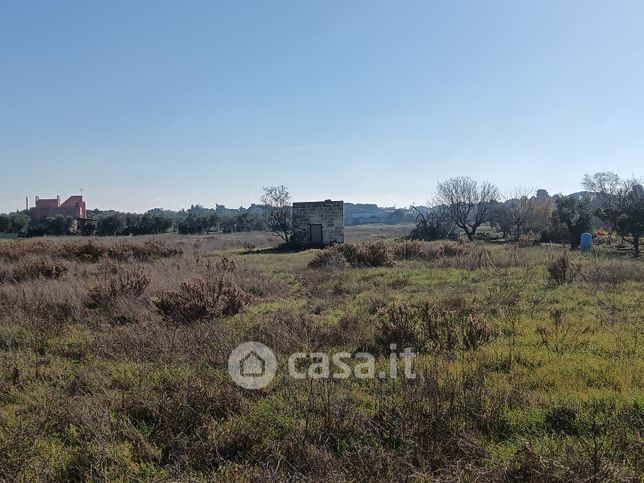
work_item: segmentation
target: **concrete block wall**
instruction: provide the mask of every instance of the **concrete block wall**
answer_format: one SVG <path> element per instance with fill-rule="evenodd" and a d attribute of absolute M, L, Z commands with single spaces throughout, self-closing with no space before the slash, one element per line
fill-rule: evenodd
<path fill-rule="evenodd" d="M 297 202 L 293 203 L 293 241 L 298 244 L 303 245 L 310 245 L 311 241 L 310 224 L 318 224 L 322 225 L 322 236 L 323 244 L 344 243 L 344 216 L 343 201 L 336 201 L 326 200 L 317 202 Z"/>

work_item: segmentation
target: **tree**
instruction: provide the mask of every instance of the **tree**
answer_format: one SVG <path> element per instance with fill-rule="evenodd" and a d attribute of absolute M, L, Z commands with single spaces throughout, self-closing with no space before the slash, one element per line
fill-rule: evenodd
<path fill-rule="evenodd" d="M 29 216 L 23 213 L 11 213 L 6 215 L 0 215 L 0 232 L 7 233 L 21 233 L 25 231 L 30 221 Z"/>
<path fill-rule="evenodd" d="M 623 182 L 619 192 L 617 205 L 614 216 L 616 223 L 615 227 L 620 236 L 626 241 L 633 244 L 635 257 L 639 257 L 640 253 L 640 240 L 644 233 L 644 189 L 642 186 L 643 180 L 632 178 Z M 628 239 L 629 235 L 633 240 Z"/>
<path fill-rule="evenodd" d="M 513 233 L 514 229 L 514 225 L 513 224 L 509 206 L 505 203 L 495 203 L 491 208 L 489 218 L 491 225 L 501 232 L 504 238 L 509 234 Z"/>
<path fill-rule="evenodd" d="M 211 226 L 211 224 L 217 220 L 210 215 L 199 215 L 191 211 L 187 217 L 179 222 L 177 226 L 178 232 L 181 234 L 198 234 L 207 233 Z"/>
<path fill-rule="evenodd" d="M 282 238 L 286 244 L 289 242 L 292 225 L 292 212 L 290 200 L 290 195 L 287 187 L 281 185 L 279 186 L 263 187 L 264 193 L 261 198 L 261 202 L 266 208 L 266 213 L 268 225 L 272 232 Z"/>
<path fill-rule="evenodd" d="M 592 175 L 586 174 L 582 182 L 583 187 L 592 194 L 595 202 L 599 205 L 594 214 L 609 226 L 609 232 L 611 236 L 617 227 L 617 209 L 623 184 L 618 175 L 612 172 L 599 172 Z"/>
<path fill-rule="evenodd" d="M 9 216 L 4 214 L 0 214 L 0 233 L 8 233 L 9 231 L 10 224 L 11 224 Z"/>
<path fill-rule="evenodd" d="M 521 234 L 525 233 L 528 229 L 528 225 L 534 216 L 537 207 L 538 201 L 533 195 L 533 191 L 528 189 L 524 189 L 517 187 L 514 192 L 511 199 L 506 202 L 507 205 L 515 239 L 519 238 Z"/>
<path fill-rule="evenodd" d="M 76 220 L 69 216 L 61 215 L 57 215 L 52 217 L 48 217 L 46 220 L 46 231 L 48 235 L 56 235 L 54 236 L 68 235 L 76 231 Z"/>
<path fill-rule="evenodd" d="M 111 214 L 105 215 L 98 219 L 96 229 L 96 234 L 100 236 L 111 236 L 123 234 L 123 233 L 126 228 L 126 219 L 124 213 L 109 213 Z"/>
<path fill-rule="evenodd" d="M 527 229 L 536 233 L 539 233 L 546 229 L 551 225 L 552 215 L 554 208 L 554 203 L 553 198 L 549 197 L 545 198 L 536 196 L 534 210 L 528 224 Z"/>
<path fill-rule="evenodd" d="M 59 214 L 54 216 L 48 217 L 43 220 L 31 220 L 27 227 L 27 236 L 41 236 L 45 235 L 58 236 L 68 235 L 76 233 L 77 229 L 77 223 L 75 219 L 69 216 Z"/>
<path fill-rule="evenodd" d="M 476 181 L 468 177 L 457 177 L 437 184 L 436 204 L 446 206 L 448 215 L 456 225 L 464 231 L 469 240 L 472 240 L 477 230 L 481 224 L 488 220 L 492 205 L 498 199 L 498 188 L 490 182 L 483 182 L 479 185 Z"/>
<path fill-rule="evenodd" d="M 517 187 L 504 203 L 494 203 L 490 211 L 490 222 L 499 229 L 503 233 L 504 237 L 511 233 L 516 240 L 517 239 L 532 228 L 531 224 L 534 220 L 536 212 L 541 200 L 533 196 L 533 190 Z"/>
<path fill-rule="evenodd" d="M 570 237 L 570 245 L 572 250 L 579 246 L 581 234 L 590 230 L 591 226 L 592 214 L 590 204 L 590 199 L 586 197 L 579 198 L 575 196 L 561 196 L 556 199 L 556 206 L 553 215 L 553 223 L 565 225 Z"/>
<path fill-rule="evenodd" d="M 157 234 L 164 233 L 173 226 L 173 219 L 165 215 L 146 213 L 140 217 L 136 226 L 132 233 L 138 235 L 143 234 Z"/>
<path fill-rule="evenodd" d="M 417 212 L 416 221 L 416 226 L 410 235 L 411 239 L 430 241 L 449 238 L 454 234 L 455 226 L 444 207 L 439 207 L 431 208 L 425 213 L 413 206 L 411 207 Z"/>

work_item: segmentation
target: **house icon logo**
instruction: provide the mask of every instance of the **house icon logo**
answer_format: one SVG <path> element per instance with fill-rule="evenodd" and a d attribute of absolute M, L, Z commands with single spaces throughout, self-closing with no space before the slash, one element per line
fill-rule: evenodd
<path fill-rule="evenodd" d="M 254 351 L 252 351 L 244 357 L 241 362 L 241 374 L 245 377 L 259 377 L 264 373 L 265 369 L 265 364 L 263 359 Z"/>
<path fill-rule="evenodd" d="M 270 348 L 263 344 L 258 342 L 247 342 L 240 345 L 233 350 L 228 361 L 228 370 L 231 377 L 236 384 L 247 389 L 259 389 L 265 387 L 271 382 L 275 375 L 277 367 L 277 362 L 274 354 Z"/>

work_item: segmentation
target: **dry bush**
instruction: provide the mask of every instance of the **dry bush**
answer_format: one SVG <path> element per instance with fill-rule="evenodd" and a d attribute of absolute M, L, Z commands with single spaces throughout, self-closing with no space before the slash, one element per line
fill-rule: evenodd
<path fill-rule="evenodd" d="M 540 240 L 540 234 L 531 231 L 520 235 L 518 241 L 518 245 L 522 247 L 526 247 L 531 246 L 538 245 Z"/>
<path fill-rule="evenodd" d="M 152 239 L 139 243 L 134 243 L 127 241 L 118 241 L 108 244 L 91 240 L 57 240 L 56 242 L 47 240 L 21 240 L 17 242 L 0 244 L 0 258 L 12 261 L 21 259 L 31 254 L 84 262 L 95 263 L 104 258 L 110 258 L 122 261 L 133 259 L 143 261 L 152 261 L 162 258 L 172 257 L 182 253 L 181 248 L 168 246 L 164 241 Z"/>
<path fill-rule="evenodd" d="M 446 257 L 452 257 L 465 255 L 468 251 L 466 247 L 463 243 L 457 242 L 452 242 L 446 241 L 437 246 L 437 254 L 439 258 Z"/>
<path fill-rule="evenodd" d="M 571 321 L 561 309 L 555 308 L 550 311 L 550 324 L 537 326 L 535 332 L 541 337 L 542 345 L 556 354 L 560 356 L 567 352 L 576 350 L 584 344 L 582 336 L 590 331 L 590 328 Z"/>
<path fill-rule="evenodd" d="M 495 332 L 487 321 L 480 315 L 468 309 L 452 310 L 427 302 L 417 303 L 409 303 L 395 302 L 378 310 L 379 324 L 376 337 L 376 342 L 379 348 L 386 350 L 391 343 L 396 343 L 399 348 L 410 347 L 420 350 L 442 353 L 451 353 L 456 350 L 474 351 L 494 338 Z"/>
<path fill-rule="evenodd" d="M 91 241 L 65 244 L 62 246 L 58 246 L 57 255 L 67 259 L 71 259 L 83 262 L 94 263 L 98 262 L 105 254 L 105 248 Z"/>
<path fill-rule="evenodd" d="M 22 282 L 28 280 L 32 280 L 40 278 L 55 279 L 59 279 L 69 270 L 69 266 L 62 262 L 42 257 L 34 260 L 28 260 L 20 262 L 11 270 L 0 272 L 0 281 L 7 281 Z"/>
<path fill-rule="evenodd" d="M 113 265 L 108 265 L 104 270 L 106 273 L 103 282 L 89 288 L 88 293 L 90 300 L 97 306 L 104 308 L 113 307 L 117 301 L 124 299 L 134 299 L 140 297 L 144 292 L 150 282 L 150 278 L 142 268 L 138 267 L 127 268 L 121 267 L 117 270 L 113 271 Z"/>
<path fill-rule="evenodd" d="M 394 302 L 380 309 L 378 313 L 380 320 L 376 335 L 376 342 L 381 349 L 385 350 L 389 350 L 390 344 L 396 344 L 398 348 L 402 349 L 410 347 L 416 350 L 420 350 L 423 344 L 423 338 L 421 333 L 419 315 L 417 307 L 411 304 L 399 302 Z"/>
<path fill-rule="evenodd" d="M 402 240 L 394 243 L 392 251 L 395 258 L 401 260 L 407 260 L 420 259 L 425 258 L 425 254 L 423 249 L 423 245 L 420 241 L 414 240 Z"/>
<path fill-rule="evenodd" d="M 389 256 L 387 245 L 383 242 L 366 242 L 361 244 L 349 243 L 336 245 L 326 248 L 317 254 L 315 258 L 308 264 L 312 268 L 333 267 L 340 268 L 342 265 L 342 258 L 354 268 L 387 266 L 391 266 L 392 262 Z"/>
<path fill-rule="evenodd" d="M 250 253 L 256 250 L 257 246 L 256 244 L 250 241 L 245 241 L 242 246 L 244 250 L 246 253 Z"/>
<path fill-rule="evenodd" d="M 572 265 L 570 258 L 567 252 L 565 250 L 561 255 L 550 259 L 547 263 L 546 267 L 548 274 L 548 279 L 555 284 L 562 284 L 571 283 L 574 279 L 578 272 L 578 268 Z"/>
<path fill-rule="evenodd" d="M 59 249 L 59 255 L 65 258 L 88 262 L 96 262 L 105 257 L 121 261 L 127 261 L 133 259 L 145 262 L 153 261 L 162 258 L 172 257 L 182 253 L 181 249 L 173 247 L 169 247 L 165 242 L 158 240 L 148 240 L 142 243 L 133 243 L 121 241 L 106 245 L 99 244 L 90 240 L 85 242 L 61 245 Z"/>
<path fill-rule="evenodd" d="M 125 243 L 115 243 L 106 247 L 106 255 L 111 258 L 124 261 L 125 260 L 134 259 L 146 262 L 153 261 L 162 258 L 167 258 L 182 254 L 182 249 L 168 246 L 165 242 L 158 240 L 148 240 L 141 244 Z"/>
<path fill-rule="evenodd" d="M 206 268 L 206 275 L 182 282 L 179 289 L 163 291 L 153 302 L 163 315 L 176 322 L 187 323 L 206 318 L 234 315 L 241 311 L 251 300 L 251 296 L 239 286 L 236 280 L 236 268 L 234 262 L 222 256 L 222 259 L 214 265 L 208 264 Z"/>
<path fill-rule="evenodd" d="M 449 241 L 442 241 L 440 242 L 434 242 L 427 244 L 427 248 L 424 252 L 424 257 L 428 260 L 436 260 L 461 257 L 469 253 L 469 247 L 461 242 Z"/>
<path fill-rule="evenodd" d="M 5 243 L 0 243 L 0 258 L 10 261 L 17 261 L 31 254 L 46 255 L 52 256 L 57 254 L 57 245 L 49 241 L 41 240 L 36 241 L 28 240 L 18 240 Z"/>
<path fill-rule="evenodd" d="M 337 245 L 337 249 L 352 267 L 371 267 L 388 266 L 392 265 L 388 252 L 386 244 L 380 241 L 374 242 L 366 242 L 360 245 L 351 243 L 346 243 L 341 245 Z"/>
<path fill-rule="evenodd" d="M 343 269 L 347 266 L 347 262 L 337 245 L 320 251 L 314 257 L 308 264 L 309 268 L 318 269 L 322 268 Z"/>
<path fill-rule="evenodd" d="M 364 243 L 360 248 L 358 259 L 356 261 L 356 266 L 366 266 L 370 267 L 387 266 L 392 265 L 388 252 L 386 244 L 383 242 Z M 350 259 L 348 263 L 352 263 Z"/>

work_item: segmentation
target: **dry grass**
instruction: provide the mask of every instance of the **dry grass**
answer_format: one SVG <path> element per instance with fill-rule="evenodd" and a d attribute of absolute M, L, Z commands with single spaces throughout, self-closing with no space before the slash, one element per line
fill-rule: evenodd
<path fill-rule="evenodd" d="M 348 245 L 322 250 L 275 253 L 252 249 L 274 245 L 276 240 L 263 234 L 76 239 L 17 240 L 0 244 L 0 481 L 313 481 L 432 480 L 459 481 L 637 481 L 643 476 L 644 366 L 644 270 L 641 260 L 620 257 L 603 248 L 592 254 L 566 253 L 575 276 L 553 284 L 551 270 L 560 281 L 561 247 L 522 242 L 515 244 L 394 241 L 396 227 L 347 228 Z M 417 350 L 416 379 L 299 381 L 282 375 L 290 353 L 302 351 L 369 351 L 376 355 L 377 370 L 387 368 L 390 343 Z M 263 391 L 246 391 L 234 385 L 227 374 L 228 355 L 239 343 L 253 339 L 275 350 L 281 374 Z"/>

